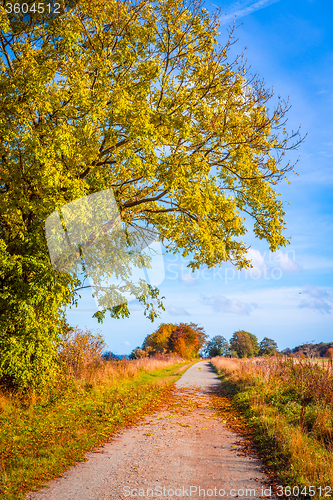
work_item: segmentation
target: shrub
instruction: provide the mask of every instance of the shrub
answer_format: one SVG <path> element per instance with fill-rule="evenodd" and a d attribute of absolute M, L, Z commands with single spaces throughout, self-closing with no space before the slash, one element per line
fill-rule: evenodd
<path fill-rule="evenodd" d="M 84 331 L 80 329 L 76 328 L 65 333 L 60 346 L 59 355 L 59 362 L 72 377 L 78 378 L 82 377 L 84 371 L 101 363 L 102 361 L 101 357 L 106 345 L 101 333 L 94 334 L 88 330 Z"/>
<path fill-rule="evenodd" d="M 129 357 L 130 360 L 145 358 L 145 357 L 149 357 L 150 353 L 152 353 L 153 350 L 149 346 L 144 349 L 143 347 L 142 349 L 138 346 L 137 348 L 133 349 Z"/>

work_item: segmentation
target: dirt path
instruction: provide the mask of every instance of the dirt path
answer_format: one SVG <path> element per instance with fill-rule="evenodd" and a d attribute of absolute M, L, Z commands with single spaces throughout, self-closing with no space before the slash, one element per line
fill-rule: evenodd
<path fill-rule="evenodd" d="M 262 464 L 256 457 L 242 454 L 241 438 L 229 430 L 212 408 L 208 393 L 211 387 L 220 383 L 218 379 L 206 360 L 192 366 L 179 380 L 168 405 L 153 415 L 149 415 L 138 424 L 117 433 L 112 440 L 94 452 L 87 453 L 87 462 L 79 463 L 66 472 L 63 477 L 49 483 L 49 487 L 27 496 L 25 500 L 118 500 L 128 498 L 160 498 L 164 500 L 179 498 L 201 499 L 206 497 L 219 498 L 226 497 L 269 498 L 268 476 L 261 472 Z"/>

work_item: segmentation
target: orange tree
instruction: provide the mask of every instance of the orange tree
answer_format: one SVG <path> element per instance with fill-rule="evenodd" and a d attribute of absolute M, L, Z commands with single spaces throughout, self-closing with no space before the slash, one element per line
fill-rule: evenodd
<path fill-rule="evenodd" d="M 176 354 L 184 358 L 188 358 L 197 357 L 200 351 L 205 345 L 208 337 L 205 333 L 203 328 L 193 323 L 188 324 L 182 323 L 178 325 L 169 323 L 164 323 L 159 326 L 157 330 L 151 334 L 147 335 L 142 345 L 142 350 L 148 351 L 149 355 L 160 354 Z"/>
<path fill-rule="evenodd" d="M 152 354 L 162 354 L 168 352 L 168 345 L 169 339 L 172 333 L 177 327 L 177 325 L 169 323 L 164 323 L 159 326 L 157 330 L 151 334 L 147 335 L 141 348 L 147 350 L 149 347 Z"/>
<path fill-rule="evenodd" d="M 181 323 L 174 329 L 169 338 L 168 345 L 168 351 L 179 355 L 184 358 L 191 358 L 199 356 L 199 352 L 205 345 L 206 341 L 208 337 L 204 332 L 203 328 L 193 323 L 187 324 Z"/>

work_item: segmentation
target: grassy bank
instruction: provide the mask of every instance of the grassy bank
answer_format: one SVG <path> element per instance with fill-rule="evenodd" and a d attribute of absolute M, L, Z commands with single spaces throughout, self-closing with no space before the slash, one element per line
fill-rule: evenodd
<path fill-rule="evenodd" d="M 171 385 L 191 363 L 185 363 L 179 358 L 159 359 L 146 358 L 135 360 L 106 361 L 85 366 L 83 372 L 77 377 L 67 373 L 58 378 L 57 383 L 41 395 L 1 392 L 0 397 L 0 465 L 1 469 L 0 498 L 4 500 L 21 500 L 28 491 L 39 488 L 47 481 L 59 475 L 71 465 L 82 459 L 87 451 L 99 445 L 120 428 L 129 425 L 146 413 L 154 411 L 161 405 L 167 396 Z"/>
<path fill-rule="evenodd" d="M 253 430 L 256 441 L 264 455 L 267 463 L 275 472 L 278 484 L 300 487 L 299 492 L 295 487 L 293 498 L 297 496 L 301 498 L 320 498 L 333 495 L 333 371 L 331 366 L 304 360 L 273 358 L 235 359 L 217 357 L 210 360 L 221 378 L 224 387 L 234 406 L 240 410 Z M 314 487 L 309 491 L 309 485 Z"/>

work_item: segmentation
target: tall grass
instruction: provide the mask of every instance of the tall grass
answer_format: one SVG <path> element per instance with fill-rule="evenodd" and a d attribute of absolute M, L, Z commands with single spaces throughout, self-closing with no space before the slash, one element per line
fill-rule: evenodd
<path fill-rule="evenodd" d="M 105 385 L 110 386 L 126 380 L 133 380 L 143 373 L 152 373 L 169 368 L 185 361 L 178 356 L 167 356 L 157 355 L 159 356 L 149 357 L 131 360 L 125 358 L 117 360 L 102 360 L 88 364 L 81 368 L 80 372 L 74 376 L 70 374 L 62 375 L 66 380 L 71 382 L 71 384 L 77 388 L 90 386 L 96 389 Z"/>
<path fill-rule="evenodd" d="M 221 375 L 235 403 L 249 418 L 251 423 L 257 430 L 257 437 L 270 456 L 271 464 L 279 468 L 279 477 L 286 483 L 301 486 L 314 485 L 317 489 L 315 498 L 320 498 L 318 487 L 333 486 L 333 372 L 331 363 L 323 363 L 308 359 L 272 358 L 237 359 L 217 357 L 211 360 L 212 364 Z"/>
<path fill-rule="evenodd" d="M 98 333 L 93 335 L 89 330 L 83 331 L 79 329 L 74 329 L 64 336 L 59 352 L 60 378 L 75 381 L 80 385 L 80 383 L 98 385 L 106 381 L 108 385 L 112 381 L 134 378 L 140 372 L 145 372 L 149 373 L 169 367 L 184 361 L 181 357 L 170 355 L 159 355 L 132 360 L 126 359 L 106 359 L 102 357 L 105 346 L 104 338 Z"/>

